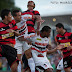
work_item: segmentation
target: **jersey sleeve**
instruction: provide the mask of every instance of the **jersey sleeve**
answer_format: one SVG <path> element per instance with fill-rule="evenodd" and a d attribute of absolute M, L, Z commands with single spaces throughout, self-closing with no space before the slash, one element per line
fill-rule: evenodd
<path fill-rule="evenodd" d="M 57 40 L 57 36 L 55 36 L 55 42 L 59 41 Z"/>
<path fill-rule="evenodd" d="M 40 15 L 41 14 L 37 11 L 36 10 L 34 14 L 36 15 Z"/>
<path fill-rule="evenodd" d="M 61 44 L 58 42 L 58 37 L 56 35 L 55 37 L 55 41 L 57 44 Z"/>

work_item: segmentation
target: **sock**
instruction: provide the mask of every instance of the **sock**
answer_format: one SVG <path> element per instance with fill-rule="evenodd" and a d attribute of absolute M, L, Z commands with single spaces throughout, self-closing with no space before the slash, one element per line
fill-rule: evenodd
<path fill-rule="evenodd" d="M 29 58 L 28 60 L 28 64 L 30 68 L 31 72 L 35 72 L 35 64 L 33 58 Z"/>
<path fill-rule="evenodd" d="M 17 68 L 18 72 L 21 72 L 21 62 L 20 60 Z"/>

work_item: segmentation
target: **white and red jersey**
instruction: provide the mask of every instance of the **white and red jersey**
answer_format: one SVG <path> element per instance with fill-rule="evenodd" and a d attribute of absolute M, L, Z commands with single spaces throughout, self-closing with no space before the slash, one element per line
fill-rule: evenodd
<path fill-rule="evenodd" d="M 46 46 L 48 45 L 49 41 L 49 39 L 47 37 L 43 38 L 39 35 L 32 38 L 33 45 L 32 43 L 32 55 L 36 66 L 40 66 L 44 68 L 45 70 L 49 68 L 53 68 L 52 67 L 49 61 L 46 56 L 47 50 Z"/>
<path fill-rule="evenodd" d="M 19 32 L 21 36 L 25 36 L 23 35 L 28 33 L 27 23 L 26 25 L 27 18 L 28 19 L 32 19 L 32 15 L 25 14 L 27 15 L 22 15 L 22 19 L 21 22 L 20 22 L 16 24 L 18 27 Z"/>
<path fill-rule="evenodd" d="M 47 37 L 43 38 L 39 35 L 32 38 L 33 45 L 32 43 L 32 50 L 35 50 L 37 52 L 37 56 L 38 54 L 42 54 L 43 56 L 43 53 L 45 57 L 46 56 L 46 52 L 47 50 L 46 46 L 48 45 L 49 41 L 49 39 Z"/>

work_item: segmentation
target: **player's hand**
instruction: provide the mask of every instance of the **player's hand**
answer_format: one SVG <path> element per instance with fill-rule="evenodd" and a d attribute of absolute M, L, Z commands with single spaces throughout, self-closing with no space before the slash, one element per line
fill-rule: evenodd
<path fill-rule="evenodd" d="M 35 34 L 36 32 L 38 36 L 40 33 L 41 32 L 37 29 L 31 31 L 35 31 Z"/>
<path fill-rule="evenodd" d="M 52 48 L 52 47 L 49 43 L 47 46 L 47 49 L 51 50 Z"/>
<path fill-rule="evenodd" d="M 20 41 L 24 41 L 24 37 L 20 36 L 22 37 L 18 37 L 19 42 Z"/>
<path fill-rule="evenodd" d="M 13 33 L 15 31 L 11 29 L 7 29 L 6 31 L 10 33 Z"/>
<path fill-rule="evenodd" d="M 68 51 L 72 49 L 72 46 L 68 45 L 67 44 L 67 49 Z"/>
<path fill-rule="evenodd" d="M 64 48 L 64 45 L 59 45 L 55 48 L 58 50 L 62 50 L 60 49 Z"/>
<path fill-rule="evenodd" d="M 36 19 L 36 22 L 41 24 L 42 23 L 46 20 L 42 20 L 40 15 L 35 15 Z"/>
<path fill-rule="evenodd" d="M 42 24 L 45 20 L 40 19 L 35 22 Z"/>
<path fill-rule="evenodd" d="M 17 38 L 19 39 L 17 40 L 21 41 L 25 41 L 30 45 L 32 45 L 31 41 L 30 41 L 26 39 L 22 36 Z"/>

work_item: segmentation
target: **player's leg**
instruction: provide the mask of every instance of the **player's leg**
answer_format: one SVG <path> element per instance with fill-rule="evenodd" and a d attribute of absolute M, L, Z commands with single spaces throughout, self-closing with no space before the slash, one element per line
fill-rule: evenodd
<path fill-rule="evenodd" d="M 30 68 L 31 72 L 35 72 L 35 64 L 32 56 L 31 49 L 31 45 L 28 45 L 25 41 L 24 50 L 26 52 L 24 52 L 28 61 L 28 64 Z M 32 33 L 27 35 L 30 37 L 28 40 L 31 40 L 31 37 L 35 36 L 35 33 Z"/>
<path fill-rule="evenodd" d="M 35 65 L 34 61 L 32 57 L 31 51 L 31 47 L 24 52 L 28 61 L 28 64 L 31 70 L 31 72 L 35 72 Z M 27 48 L 27 47 L 26 46 L 26 48 Z"/>
<path fill-rule="evenodd" d="M 19 72 L 17 70 L 17 66 L 18 66 L 17 62 L 14 62 L 11 67 L 11 71 L 14 72 Z"/>
<path fill-rule="evenodd" d="M 23 66 L 22 72 L 26 72 L 24 71 L 30 72 L 30 69 L 28 65 L 28 61 L 24 53 L 22 58 Z"/>
<path fill-rule="evenodd" d="M 3 53 L 2 55 L 7 58 L 8 63 L 11 68 L 11 71 L 13 72 L 17 72 L 17 68 L 19 61 L 17 58 L 17 53 L 16 49 L 10 46 L 6 45 L 2 45 Z"/>
<path fill-rule="evenodd" d="M 63 59 L 64 68 L 65 72 L 71 72 L 72 62 L 72 56 L 69 56 Z"/>
<path fill-rule="evenodd" d="M 21 60 L 22 52 L 22 42 L 20 42 L 20 41 L 16 39 L 16 43 L 14 47 L 15 47 L 16 50 L 17 48 L 17 57 L 19 60 L 18 69 L 17 67 L 18 71 L 19 72 L 21 72 L 21 62 L 22 58 Z"/>

